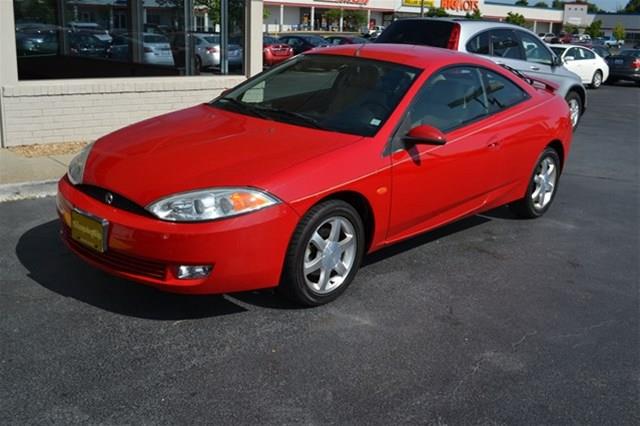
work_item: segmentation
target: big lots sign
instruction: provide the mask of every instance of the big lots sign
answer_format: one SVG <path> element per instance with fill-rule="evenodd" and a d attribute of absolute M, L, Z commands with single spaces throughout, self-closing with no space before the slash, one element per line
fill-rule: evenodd
<path fill-rule="evenodd" d="M 479 0 L 441 0 L 441 6 L 443 9 L 459 11 L 472 12 L 479 9 Z"/>

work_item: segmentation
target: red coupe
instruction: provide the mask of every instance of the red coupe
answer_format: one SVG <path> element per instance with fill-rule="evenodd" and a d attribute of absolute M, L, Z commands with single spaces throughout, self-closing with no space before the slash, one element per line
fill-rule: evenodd
<path fill-rule="evenodd" d="M 323 48 L 298 56 L 243 83 L 209 103 L 143 121 L 103 137 L 80 153 L 71 163 L 67 175 L 60 180 L 57 202 L 64 242 L 85 261 L 115 275 L 171 291 L 189 293 L 225 293 L 278 286 L 284 294 L 305 305 L 320 305 L 338 297 L 353 279 L 365 254 L 455 220 L 508 203 L 518 215 L 528 218 L 542 216 L 552 204 L 570 148 L 572 129 L 568 107 L 550 84 L 526 79 L 483 58 L 436 48 L 401 45 L 368 44 Z"/>
<path fill-rule="evenodd" d="M 292 48 L 287 44 L 279 42 L 277 38 L 269 36 L 263 36 L 263 64 L 266 66 L 272 66 L 280 63 L 292 57 L 294 53 Z"/>

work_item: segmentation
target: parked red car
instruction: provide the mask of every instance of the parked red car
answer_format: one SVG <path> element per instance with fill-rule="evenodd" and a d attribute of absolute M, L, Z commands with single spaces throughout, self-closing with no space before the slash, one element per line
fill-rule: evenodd
<path fill-rule="evenodd" d="M 277 38 L 269 36 L 263 36 L 263 64 L 266 66 L 272 66 L 282 62 L 287 59 L 293 56 L 294 53 L 292 48 L 285 43 L 279 42 Z"/>
<path fill-rule="evenodd" d="M 352 281 L 365 254 L 442 225 L 508 203 L 519 216 L 531 218 L 543 215 L 552 203 L 570 147 L 572 128 L 567 104 L 550 85 L 526 80 L 484 58 L 428 47 L 377 44 L 336 46 L 300 55 L 285 65 L 254 77 L 211 102 L 144 121 L 101 138 L 72 160 L 67 175 L 60 180 L 57 204 L 65 243 L 85 261 L 112 274 L 179 293 L 224 293 L 279 286 L 283 293 L 304 305 L 317 305 L 336 299 Z"/>

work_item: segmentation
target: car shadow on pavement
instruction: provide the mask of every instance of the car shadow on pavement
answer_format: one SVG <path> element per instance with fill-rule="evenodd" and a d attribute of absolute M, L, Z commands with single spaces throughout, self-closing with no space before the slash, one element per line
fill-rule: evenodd
<path fill-rule="evenodd" d="M 28 276 L 37 283 L 50 290 L 66 297 L 70 297 L 101 309 L 128 316 L 159 320 L 172 320 L 193 319 L 240 313 L 248 310 L 219 295 L 194 296 L 165 293 L 150 287 L 114 277 L 100 271 L 86 264 L 76 256 L 64 245 L 59 235 L 60 225 L 56 219 L 31 229 L 21 236 L 16 247 L 17 258 L 28 271 Z"/>

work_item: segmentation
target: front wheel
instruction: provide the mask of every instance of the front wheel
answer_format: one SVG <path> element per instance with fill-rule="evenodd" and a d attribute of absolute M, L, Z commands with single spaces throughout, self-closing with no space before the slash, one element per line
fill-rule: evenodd
<path fill-rule="evenodd" d="M 577 128 L 582 112 L 583 107 L 581 98 L 579 94 L 574 91 L 570 91 L 567 95 L 565 99 L 569 107 L 570 111 L 570 116 L 573 130 Z"/>
<path fill-rule="evenodd" d="M 511 210 L 518 216 L 522 218 L 536 218 L 542 216 L 549 208 L 554 198 L 558 185 L 560 173 L 560 160 L 557 152 L 552 148 L 546 148 L 539 157 L 529 183 L 525 196 L 521 199 L 514 203 L 510 204 Z"/>
<path fill-rule="evenodd" d="M 330 302 L 343 293 L 355 276 L 363 256 L 365 247 L 365 233 L 361 217 L 351 205 L 341 200 L 329 200 L 314 207 L 302 218 L 291 240 L 287 254 L 279 291 L 295 302 L 308 306 L 317 306 Z"/>

